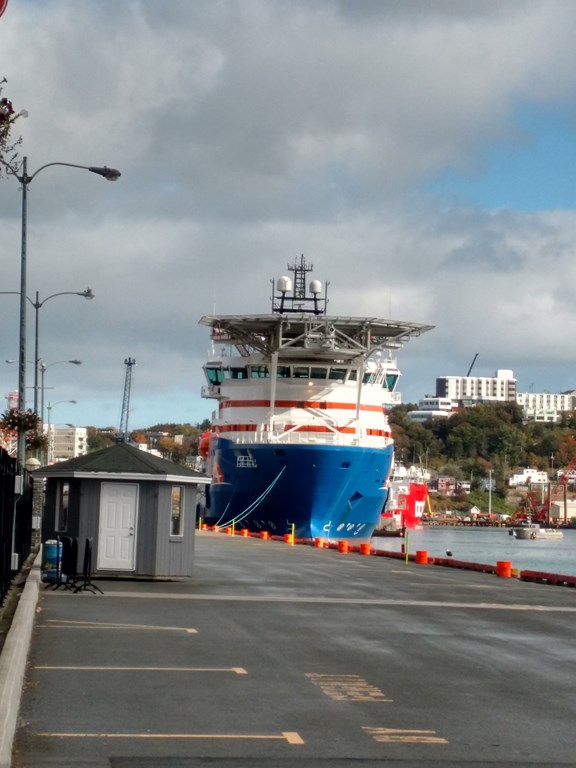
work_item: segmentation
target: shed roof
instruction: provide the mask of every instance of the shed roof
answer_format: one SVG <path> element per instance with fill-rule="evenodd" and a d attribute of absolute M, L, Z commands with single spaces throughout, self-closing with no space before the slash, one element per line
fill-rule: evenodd
<path fill-rule="evenodd" d="M 194 482 L 206 484 L 211 480 L 205 475 L 178 464 L 153 455 L 125 443 L 118 443 L 113 446 L 36 470 L 33 474 L 45 477 L 88 477 L 96 475 L 110 477 L 117 476 L 123 479 L 155 479 L 176 480 L 189 483 Z"/>

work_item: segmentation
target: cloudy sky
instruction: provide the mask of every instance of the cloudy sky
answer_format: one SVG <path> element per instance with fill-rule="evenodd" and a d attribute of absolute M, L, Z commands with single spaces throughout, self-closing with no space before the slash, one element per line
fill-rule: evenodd
<path fill-rule="evenodd" d="M 163 422 L 197 422 L 209 417 L 215 403 L 200 398 L 201 368 L 209 343 L 207 330 L 197 324 L 201 315 L 268 312 L 271 279 L 285 273 L 287 263 L 302 252 L 314 265 L 314 277 L 330 281 L 330 313 L 389 317 L 434 325 L 436 330 L 408 343 L 399 354 L 404 402 L 413 402 L 434 391 L 436 376 L 465 375 L 476 353 L 475 374 L 492 376 L 498 367 L 514 370 L 520 391 L 560 391 L 576 388 L 576 258 L 576 2 L 569 0 L 234 0 L 10 0 L 0 23 L 0 75 L 8 79 L 3 95 L 30 115 L 16 124 L 31 173 L 50 161 L 120 168 L 122 179 L 113 184 L 82 170 L 51 166 L 31 181 L 28 199 L 28 296 L 94 290 L 94 301 L 71 295 L 54 297 L 39 312 L 40 357 L 49 365 L 44 384 L 54 423 L 118 426 L 127 357 L 135 358 L 129 427 L 136 428 Z M 0 179 L 1 291 L 19 291 L 21 196 L 16 179 Z M 4 393 L 17 388 L 17 366 L 2 361 L 18 357 L 18 296 L 0 294 L 0 384 Z M 33 357 L 34 312 L 29 312 L 29 357 Z M 81 358 L 82 367 L 59 362 Z"/>

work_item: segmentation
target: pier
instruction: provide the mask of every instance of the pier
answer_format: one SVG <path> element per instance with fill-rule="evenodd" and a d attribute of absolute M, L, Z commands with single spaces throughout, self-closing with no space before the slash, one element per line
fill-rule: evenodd
<path fill-rule="evenodd" d="M 326 763 L 337 768 L 460 766 L 563 766 L 574 764 L 576 704 L 570 672 L 576 660 L 572 630 L 576 613 L 576 592 L 530 581 L 425 561 L 423 555 L 405 558 L 347 547 L 300 545 L 288 539 L 198 531 L 195 567 L 192 579 L 168 582 L 98 580 L 104 595 L 49 590 L 33 580 L 26 586 L 34 620 L 19 715 L 14 736 L 14 768 L 47 768 L 54 765 L 81 768 L 149 768 L 163 765 L 194 768 L 207 764 L 229 768 L 302 768 Z"/>

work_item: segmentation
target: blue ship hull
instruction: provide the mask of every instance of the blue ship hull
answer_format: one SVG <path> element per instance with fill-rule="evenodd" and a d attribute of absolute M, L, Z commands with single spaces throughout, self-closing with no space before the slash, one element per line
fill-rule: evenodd
<path fill-rule="evenodd" d="M 365 539 L 370 537 L 379 520 L 388 494 L 384 487 L 389 474 L 393 458 L 393 446 L 382 449 L 323 445 L 303 445 L 237 444 L 219 436 L 215 445 L 213 481 L 209 493 L 209 506 L 206 512 L 206 523 L 226 527 L 246 528 L 254 532 L 266 530 L 272 535 L 282 535 L 294 531 L 297 538 Z"/>

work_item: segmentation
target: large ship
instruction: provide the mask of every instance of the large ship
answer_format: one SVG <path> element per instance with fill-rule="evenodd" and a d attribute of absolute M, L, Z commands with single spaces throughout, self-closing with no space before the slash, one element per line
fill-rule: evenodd
<path fill-rule="evenodd" d="M 430 330 L 433 326 L 367 317 L 328 316 L 327 287 L 314 279 L 306 288 L 307 275 L 313 268 L 302 256 L 287 268 L 292 275 L 272 282 L 272 310 L 271 314 L 202 316 L 200 323 L 211 328 L 212 351 L 204 367 L 206 382 L 201 396 L 218 400 L 218 409 L 213 415 L 206 461 L 211 478 L 203 518 L 207 524 L 280 534 L 293 533 L 297 538 L 356 539 L 370 538 L 386 502 L 386 485 L 393 460 L 393 442 L 386 412 L 401 399 L 396 389 L 400 375 L 392 353 L 410 338 Z"/>

